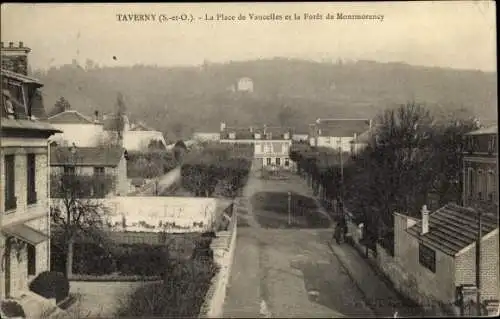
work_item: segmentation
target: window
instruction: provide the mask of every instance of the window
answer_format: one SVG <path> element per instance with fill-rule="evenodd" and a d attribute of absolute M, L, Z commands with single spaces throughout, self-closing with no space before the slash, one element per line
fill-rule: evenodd
<path fill-rule="evenodd" d="M 73 166 L 64 166 L 64 174 L 68 174 L 72 175 L 75 174 L 75 167 Z"/>
<path fill-rule="evenodd" d="M 34 245 L 28 244 L 27 245 L 27 261 L 28 275 L 35 275 L 36 273 L 36 248 Z"/>
<path fill-rule="evenodd" d="M 490 201 L 494 201 L 496 196 L 496 194 L 495 175 L 493 170 L 489 170 L 487 176 L 487 199 Z"/>
<path fill-rule="evenodd" d="M 468 194 L 469 198 L 472 198 L 474 195 L 474 177 L 473 170 L 472 168 L 468 168 L 468 173 L 467 180 L 468 178 L 467 185 Z"/>
<path fill-rule="evenodd" d="M 289 160 L 288 158 L 285 158 L 285 167 L 289 167 L 289 163 L 290 165 Z"/>
<path fill-rule="evenodd" d="M 496 147 L 495 146 L 496 143 L 495 136 L 491 136 L 489 139 L 488 144 L 488 152 L 491 153 L 495 152 Z"/>
<path fill-rule="evenodd" d="M 37 202 L 36 189 L 36 155 L 34 154 L 28 154 L 27 157 L 27 203 L 29 204 L 33 204 Z"/>
<path fill-rule="evenodd" d="M 267 161 L 267 165 L 271 165 L 271 158 L 267 158 L 266 161 Z"/>
<path fill-rule="evenodd" d="M 486 199 L 485 198 L 485 185 L 486 187 L 485 178 L 485 174 L 483 174 L 483 170 L 479 169 L 477 172 L 477 181 L 476 185 L 477 191 L 477 199 L 482 200 Z"/>
<path fill-rule="evenodd" d="M 434 250 L 422 244 L 419 244 L 419 263 L 424 267 L 435 273 L 436 269 L 435 252 Z"/>
<path fill-rule="evenodd" d="M 5 205 L 5 210 L 14 210 L 17 206 L 17 200 L 15 194 L 15 155 L 6 155 L 5 158 L 4 168 L 5 174 L 5 187 L 4 191 Z"/>
<path fill-rule="evenodd" d="M 94 175 L 104 175 L 104 167 L 94 167 Z"/>
<path fill-rule="evenodd" d="M 281 165 L 281 159 L 280 158 L 276 158 L 276 165 L 279 166 Z"/>

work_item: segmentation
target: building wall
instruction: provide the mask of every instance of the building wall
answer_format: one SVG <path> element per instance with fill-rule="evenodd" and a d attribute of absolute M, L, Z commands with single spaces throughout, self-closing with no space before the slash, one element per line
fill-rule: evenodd
<path fill-rule="evenodd" d="M 500 299 L 499 292 L 499 240 L 498 229 L 490 235 L 483 238 L 481 249 L 481 278 L 481 300 L 496 299 Z M 476 284 L 476 248 L 474 244 L 465 251 L 457 256 L 456 263 L 456 282 L 457 286 L 463 284 Z"/>
<path fill-rule="evenodd" d="M 203 141 L 218 141 L 220 138 L 220 134 L 219 132 L 215 133 L 203 133 L 199 132 L 193 134 L 193 138 L 194 140 Z"/>
<path fill-rule="evenodd" d="M 162 133 L 158 131 L 125 131 L 123 135 L 123 147 L 130 151 L 131 150 L 146 150 L 150 142 L 154 140 L 159 140 L 166 148 L 166 142 L 164 138 Z"/>
<path fill-rule="evenodd" d="M 127 193 L 128 195 L 129 185 L 127 177 L 127 161 L 123 155 L 118 165 L 114 170 L 114 176 L 116 176 L 116 184 L 115 193 L 116 195 L 125 196 Z"/>
<path fill-rule="evenodd" d="M 351 144 L 350 142 L 354 140 L 354 137 L 340 137 L 342 138 L 336 137 L 320 136 L 315 139 L 316 138 L 311 138 L 310 142 L 312 143 L 311 146 L 325 147 L 337 149 L 341 147 L 342 151 L 345 152 L 351 152 Z M 316 139 L 317 141 L 317 146 L 316 143 Z"/>
<path fill-rule="evenodd" d="M 114 182 L 112 194 L 116 195 L 120 194 L 122 196 L 128 193 L 129 189 L 129 185 L 127 177 L 127 160 L 123 156 L 119 163 L 116 167 L 104 167 L 104 171 L 105 175 L 112 176 L 114 177 Z M 94 175 L 94 166 L 77 166 L 75 169 L 75 174 L 79 175 L 83 175 L 90 176 Z M 51 166 L 51 174 L 64 174 L 64 166 Z"/>
<path fill-rule="evenodd" d="M 289 158 L 289 152 L 292 142 L 291 140 L 261 140 L 255 142 L 254 153 L 254 157 L 257 159 L 261 159 L 263 167 L 271 166 L 275 167 L 278 166 L 284 168 L 292 169 L 293 163 Z M 272 160 L 270 164 L 268 164 L 268 159 Z M 288 159 L 288 166 L 284 165 Z M 277 159 L 279 159 L 279 165 L 277 165 Z"/>
<path fill-rule="evenodd" d="M 440 302 L 450 303 L 454 301 L 456 297 L 455 278 L 455 262 L 454 258 L 439 251 L 435 250 L 436 272 L 434 273 L 421 265 L 419 262 L 419 243 L 417 239 L 409 234 L 405 231 L 408 226 L 408 220 L 402 215 L 395 214 L 395 227 L 394 231 L 395 251 L 395 261 L 404 269 L 408 281 L 415 285 L 415 290 L 419 294 L 432 297 Z"/>
<path fill-rule="evenodd" d="M 103 139 L 103 135 L 104 133 L 102 124 L 60 124 L 56 123 L 51 125 L 64 132 L 62 133 L 54 134 L 50 139 L 51 141 L 55 141 L 59 143 L 66 141 L 68 146 L 74 143 L 79 147 L 94 147 L 98 145 Z"/>
<path fill-rule="evenodd" d="M 47 140 L 43 139 L 16 138 L 2 137 L 0 153 L 0 209 L 1 213 L 0 222 L 0 226 L 3 226 L 14 223 L 24 223 L 44 233 L 49 234 L 48 183 L 48 171 Z M 11 296 L 23 290 L 27 289 L 28 280 L 27 271 L 27 249 L 20 250 L 19 261 L 14 250 L 11 257 Z M 4 156 L 8 154 L 15 154 L 15 195 L 17 198 L 17 207 L 14 211 L 5 212 L 4 207 L 4 197 L 5 177 Z M 27 153 L 35 153 L 36 176 L 35 185 L 35 190 L 37 194 L 37 204 L 27 205 Z M 50 269 L 49 261 L 50 245 L 49 239 L 35 247 L 36 251 L 36 274 Z M 5 298 L 5 275 L 4 271 L 5 267 L 0 267 L 0 299 Z M 2 253 L 5 248 L 5 239 L 4 235 L 0 235 L 0 246 Z"/>

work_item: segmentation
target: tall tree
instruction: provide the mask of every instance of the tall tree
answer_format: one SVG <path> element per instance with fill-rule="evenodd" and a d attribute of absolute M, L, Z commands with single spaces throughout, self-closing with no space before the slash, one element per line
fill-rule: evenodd
<path fill-rule="evenodd" d="M 63 112 L 71 109 L 71 106 L 69 102 L 62 96 L 56 101 L 56 102 L 52 110 L 48 112 L 48 116 L 50 117 Z"/>
<path fill-rule="evenodd" d="M 51 194 L 52 200 L 50 208 L 50 212 L 54 233 L 57 239 L 55 242 L 64 243 L 66 254 L 66 275 L 71 277 L 73 266 L 73 250 L 76 239 L 82 236 L 96 240 L 104 240 L 104 236 L 102 230 L 105 225 L 105 220 L 108 210 L 106 206 L 96 197 L 100 197 L 109 191 L 112 184 L 110 178 L 106 176 L 100 178 L 92 176 L 88 177 L 81 176 L 74 174 L 55 174 L 51 176 Z"/>

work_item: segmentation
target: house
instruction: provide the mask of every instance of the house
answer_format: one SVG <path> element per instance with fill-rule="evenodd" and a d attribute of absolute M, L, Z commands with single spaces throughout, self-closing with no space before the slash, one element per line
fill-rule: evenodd
<path fill-rule="evenodd" d="M 2 93 L 0 112 L 1 135 L 0 152 L 0 248 L 1 253 L 0 282 L 0 300 L 10 297 L 15 298 L 28 288 L 29 281 L 39 273 L 50 269 L 50 246 L 49 242 L 50 224 L 48 193 L 48 139 L 51 135 L 61 132 L 42 119 L 46 117 L 40 90 L 44 85 L 37 80 L 27 75 L 29 49 L 20 42 L 17 48 L 11 42 L 8 48 L 1 47 L 2 65 L 1 73 Z"/>
<path fill-rule="evenodd" d="M 110 180 L 110 191 L 105 194 L 100 193 L 98 189 L 89 189 L 89 196 L 105 197 L 106 196 L 125 196 L 129 191 L 129 183 L 127 177 L 127 152 L 122 148 L 118 146 L 100 147 L 75 147 L 58 146 L 50 148 L 50 168 L 52 179 L 51 183 L 55 183 L 58 176 L 65 174 L 75 174 L 82 177 L 82 179 L 88 178 L 89 180 L 93 177 L 102 179 L 102 183 L 108 182 L 108 177 Z M 54 194 L 52 197 L 59 197 Z"/>
<path fill-rule="evenodd" d="M 498 168 L 497 169 L 498 161 L 498 125 L 493 125 L 488 127 L 482 128 L 466 134 L 466 144 L 464 149 L 463 168 L 464 186 L 463 201 L 465 206 L 471 206 L 477 209 L 480 209 L 486 213 L 498 217 Z"/>
<path fill-rule="evenodd" d="M 163 133 L 147 126 L 143 123 L 130 123 L 128 116 L 124 115 L 120 123 L 119 117 L 106 115 L 103 120 L 103 127 L 105 136 L 109 139 L 114 139 L 118 137 L 126 150 L 131 151 L 145 151 L 153 145 L 157 148 L 166 149 L 167 145 Z"/>
<path fill-rule="evenodd" d="M 292 170 L 294 167 L 294 162 L 289 159 L 289 153 L 292 142 L 292 130 L 288 128 L 276 127 L 270 127 L 264 126 L 262 129 L 262 134 L 254 136 L 258 140 L 255 144 L 254 158 L 262 163 L 263 168 L 280 169 Z"/>
<path fill-rule="evenodd" d="M 289 151 L 292 144 L 292 129 L 288 128 L 267 126 L 268 125 L 258 126 L 252 126 L 248 128 L 236 127 L 227 127 L 224 122 L 221 123 L 220 142 L 223 143 L 242 144 L 253 145 L 254 149 L 254 166 L 262 168 L 277 169 L 279 168 L 289 170 L 294 169 L 294 163 L 289 158 Z"/>
<path fill-rule="evenodd" d="M 394 258 L 404 271 L 406 278 L 413 278 L 413 284 L 421 294 L 429 296 L 445 304 L 455 303 L 459 297 L 458 293 L 465 287 L 476 285 L 476 242 L 479 237 L 479 211 L 454 204 L 449 204 L 430 214 L 424 205 L 421 221 L 399 214 L 394 215 L 394 236 L 395 241 Z M 481 228 L 480 279 L 481 300 L 486 303 L 488 301 L 492 302 L 499 299 L 499 251 L 498 220 L 486 215 L 481 217 Z"/>
<path fill-rule="evenodd" d="M 254 85 L 253 80 L 247 77 L 243 77 L 238 80 L 238 81 L 236 89 L 239 92 L 247 92 L 252 93 L 254 90 Z"/>
<path fill-rule="evenodd" d="M 365 119 L 324 119 L 318 118 L 315 123 L 309 125 L 309 141 L 311 146 L 334 148 L 335 149 L 340 149 L 344 152 L 352 152 L 351 142 L 357 138 L 357 136 L 369 130 L 372 124 L 371 120 Z"/>
<path fill-rule="evenodd" d="M 99 119 L 99 114 L 97 110 L 93 119 L 86 116 L 75 110 L 67 109 L 62 112 L 49 117 L 48 120 L 52 125 L 63 132 L 55 135 L 51 138 L 52 145 L 69 146 L 74 144 L 80 147 L 94 147 L 99 145 L 104 140 L 102 140 L 104 132 L 103 128 L 103 124 Z"/>

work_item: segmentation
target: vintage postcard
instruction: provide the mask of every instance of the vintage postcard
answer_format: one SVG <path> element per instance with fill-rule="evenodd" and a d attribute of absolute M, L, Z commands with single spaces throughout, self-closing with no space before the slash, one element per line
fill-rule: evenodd
<path fill-rule="evenodd" d="M 496 21 L 496 3 L 492 1 L 383 2 L 197 3 L 5 3 L 1 4 L 0 211 L 0 318 L 234 318 L 499 316 L 498 143 Z"/>

